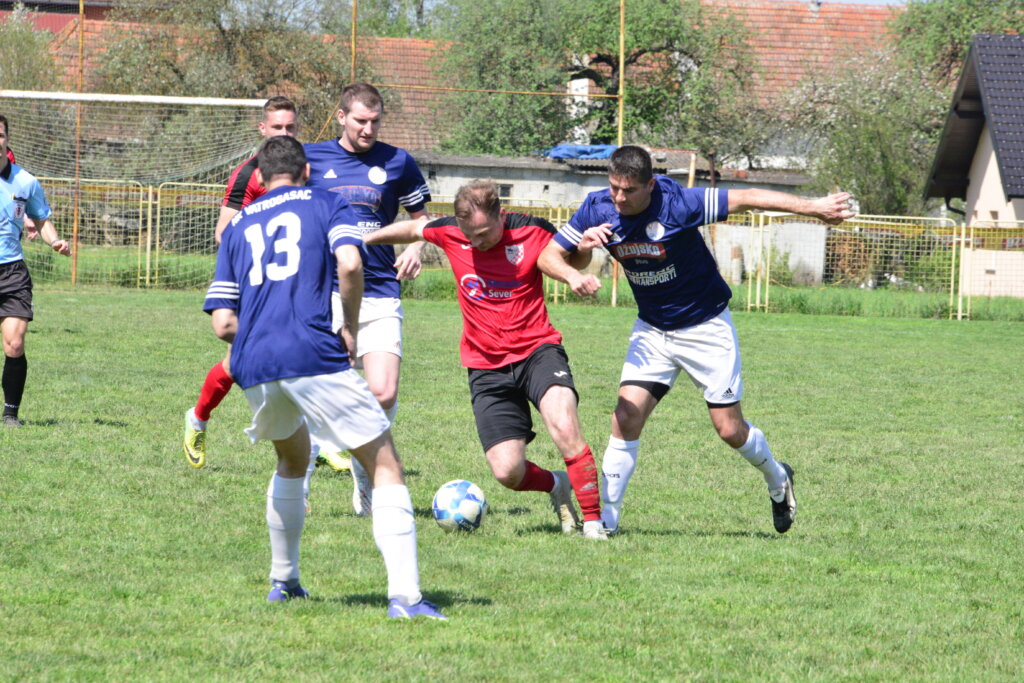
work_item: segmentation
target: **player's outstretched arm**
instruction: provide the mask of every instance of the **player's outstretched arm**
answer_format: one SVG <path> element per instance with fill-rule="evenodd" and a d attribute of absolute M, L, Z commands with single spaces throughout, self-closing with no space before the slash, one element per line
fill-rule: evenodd
<path fill-rule="evenodd" d="M 595 276 L 580 272 L 573 262 L 575 254 L 571 253 L 555 241 L 551 239 L 539 256 L 537 264 L 539 269 L 546 275 L 561 282 L 568 284 L 571 290 L 579 297 L 594 296 L 601 287 L 601 283 Z M 587 255 L 589 263 L 590 252 L 588 250 Z"/>
<path fill-rule="evenodd" d="M 417 278 L 422 270 L 422 262 L 420 256 L 424 243 L 423 241 L 417 241 L 412 243 L 398 255 L 394 264 L 396 271 L 396 276 L 398 280 L 413 280 Z M 426 210 L 422 210 L 410 213 L 411 219 L 416 220 L 426 217 Z"/>
<path fill-rule="evenodd" d="M 237 331 L 238 320 L 235 310 L 221 308 L 212 310 L 211 315 L 213 330 L 217 337 L 229 343 L 233 342 Z"/>
<path fill-rule="evenodd" d="M 728 190 L 729 213 L 743 212 L 754 209 L 785 212 L 802 215 L 818 219 L 830 225 L 835 225 L 856 215 L 852 208 L 850 193 L 840 192 L 816 199 L 808 199 L 794 195 L 775 191 L 754 188 L 743 190 Z"/>
<path fill-rule="evenodd" d="M 67 256 L 71 254 L 70 246 L 68 242 L 58 237 L 55 227 L 50 219 L 45 219 L 38 228 L 40 235 L 44 242 L 58 253 Z"/>
<path fill-rule="evenodd" d="M 339 281 L 339 291 L 344 321 L 339 333 L 352 359 L 356 357 L 357 334 L 360 308 L 364 288 L 363 265 L 359 248 L 351 244 L 345 244 L 338 247 L 335 251 Z"/>
<path fill-rule="evenodd" d="M 420 218 L 397 222 L 362 236 L 364 243 L 369 245 L 378 244 L 404 244 L 416 242 L 422 239 L 423 228 L 429 221 L 424 215 Z"/>

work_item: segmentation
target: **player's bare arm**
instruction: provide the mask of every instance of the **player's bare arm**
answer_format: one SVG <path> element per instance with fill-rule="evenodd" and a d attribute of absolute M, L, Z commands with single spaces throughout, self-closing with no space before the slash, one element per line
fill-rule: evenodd
<path fill-rule="evenodd" d="M 220 211 L 215 229 L 215 240 L 218 246 L 221 242 L 223 232 L 232 219 L 239 211 L 230 207 L 222 206 Z"/>
<path fill-rule="evenodd" d="M 546 246 L 539 257 L 537 264 L 539 269 L 546 275 L 561 282 L 568 284 L 570 288 L 579 297 L 594 296 L 601 287 L 600 281 L 594 275 L 582 273 L 576 265 L 573 260 L 576 255 L 569 252 L 552 239 Z M 586 251 L 586 260 L 589 264 L 591 251 Z"/>
<path fill-rule="evenodd" d="M 850 193 L 840 192 L 816 199 L 808 199 L 785 193 L 761 189 L 754 188 L 742 190 L 732 190 L 728 192 L 730 214 L 755 209 L 760 210 L 779 211 L 798 214 L 818 219 L 830 225 L 835 225 L 856 215 L 852 208 Z"/>
<path fill-rule="evenodd" d="M 238 320 L 237 316 L 234 310 L 230 309 L 214 309 L 211 313 L 211 317 L 213 329 L 216 336 L 226 342 L 231 343 L 234 339 L 237 332 Z"/>
<path fill-rule="evenodd" d="M 420 256 L 424 243 L 423 241 L 418 241 L 412 243 L 398 255 L 394 264 L 396 271 L 396 276 L 398 280 L 413 280 L 417 278 L 421 272 L 422 268 L 422 264 Z M 411 219 L 415 220 L 425 218 L 426 214 L 426 210 L 422 210 L 410 213 Z"/>
<path fill-rule="evenodd" d="M 381 244 L 408 244 L 422 240 L 423 227 L 428 223 L 428 218 L 424 216 L 419 218 L 397 222 L 362 236 L 364 243 L 368 245 Z"/>
<path fill-rule="evenodd" d="M 359 248 L 351 244 L 340 246 L 335 252 L 339 282 L 339 291 L 344 321 L 339 333 L 346 348 L 352 357 L 356 357 L 357 334 L 360 308 L 364 288 L 363 265 Z"/>
<path fill-rule="evenodd" d="M 50 219 L 45 219 L 38 228 L 40 235 L 44 242 L 58 253 L 62 255 L 69 256 L 71 253 L 70 245 L 67 241 L 59 238 L 55 227 Z"/>

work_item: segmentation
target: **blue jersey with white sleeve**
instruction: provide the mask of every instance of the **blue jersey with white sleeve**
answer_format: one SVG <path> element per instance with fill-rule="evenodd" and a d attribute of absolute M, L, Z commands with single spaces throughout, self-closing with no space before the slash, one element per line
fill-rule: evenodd
<path fill-rule="evenodd" d="M 225 230 L 218 253 L 214 279 L 207 292 L 203 310 L 233 309 L 238 317 L 238 329 L 230 352 L 231 373 L 242 389 L 275 380 L 335 373 L 350 368 L 347 351 L 339 337 L 332 332 L 331 296 L 337 269 L 334 251 L 343 245 L 362 245 L 354 214 L 343 198 L 317 188 L 288 186 L 275 188 L 240 211 Z"/>
<path fill-rule="evenodd" d="M 358 226 L 363 233 L 371 232 L 394 222 L 401 205 L 410 213 L 424 209 L 430 198 L 429 189 L 413 157 L 404 150 L 378 141 L 365 153 L 353 153 L 342 147 L 338 139 L 303 145 L 311 171 L 309 185 L 323 188 L 339 194 L 349 202 L 358 217 Z M 400 287 L 394 266 L 395 252 L 393 245 L 364 245 L 363 252 L 365 288 L 363 297 L 400 297 Z"/>
<path fill-rule="evenodd" d="M 0 171 L 0 264 L 23 260 L 24 256 L 21 241 L 25 216 L 39 222 L 49 218 L 53 215 L 41 185 L 34 176 L 16 164 L 8 163 L 3 171 Z"/>
<path fill-rule="evenodd" d="M 638 306 L 638 318 L 662 330 L 674 330 L 698 324 L 715 317 L 727 307 L 732 291 L 718 272 L 717 264 L 697 228 L 728 218 L 728 195 L 725 189 L 697 188 L 685 189 L 672 179 L 657 175 L 649 206 L 639 214 L 628 216 L 619 215 L 608 189 L 592 192 L 554 239 L 567 251 L 575 251 L 585 229 L 608 223 L 615 236 L 607 243 L 607 250 L 622 266 Z"/>

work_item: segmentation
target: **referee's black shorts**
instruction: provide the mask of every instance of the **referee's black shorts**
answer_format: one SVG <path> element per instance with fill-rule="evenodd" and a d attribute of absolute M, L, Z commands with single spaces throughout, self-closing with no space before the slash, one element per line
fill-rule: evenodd
<path fill-rule="evenodd" d="M 561 344 L 544 344 L 524 359 L 496 369 L 469 369 L 468 374 L 472 404 L 479 438 L 485 451 L 504 440 L 523 439 L 528 443 L 535 438 L 529 402 L 539 409 L 540 399 L 551 386 L 567 386 L 577 395 L 566 353 Z"/>
<path fill-rule="evenodd" d="M 24 259 L 11 262 L 0 264 L 0 318 L 13 316 L 23 318 L 30 321 L 33 319 L 32 282 Z"/>

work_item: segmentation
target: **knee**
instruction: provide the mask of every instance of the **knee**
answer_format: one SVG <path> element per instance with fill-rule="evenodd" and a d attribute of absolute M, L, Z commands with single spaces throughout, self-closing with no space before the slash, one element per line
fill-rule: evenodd
<path fill-rule="evenodd" d="M 4 340 L 4 350 L 5 356 L 14 358 L 15 357 L 20 357 L 24 355 L 24 343 L 23 339 Z"/>
<path fill-rule="evenodd" d="M 741 420 L 731 420 L 714 425 L 720 438 L 726 443 L 733 448 L 739 448 L 745 444 L 749 436 L 749 429 L 746 423 Z"/>
<path fill-rule="evenodd" d="M 381 408 L 386 411 L 391 409 L 395 404 L 397 400 L 397 387 L 389 384 L 381 384 L 377 385 L 370 385 L 370 389 Z"/>
<path fill-rule="evenodd" d="M 614 410 L 612 416 L 612 421 L 613 433 L 617 433 L 621 434 L 623 439 L 629 441 L 638 439 L 644 423 L 644 416 L 637 406 L 625 401 L 619 401 Z"/>
<path fill-rule="evenodd" d="M 505 471 L 494 470 L 493 473 L 496 480 L 504 487 L 508 489 L 515 490 L 517 486 L 521 483 L 521 477 L 515 470 Z"/>

